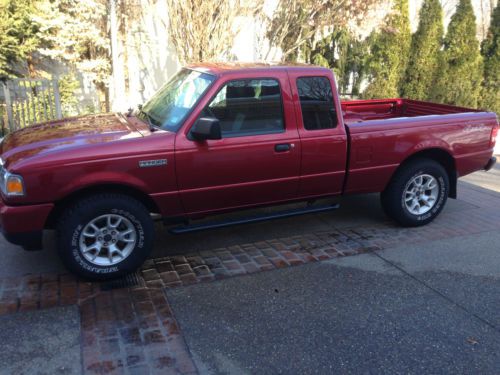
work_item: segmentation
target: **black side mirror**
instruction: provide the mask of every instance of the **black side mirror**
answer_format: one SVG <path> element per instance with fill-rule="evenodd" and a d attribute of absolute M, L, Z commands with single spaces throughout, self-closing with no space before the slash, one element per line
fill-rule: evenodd
<path fill-rule="evenodd" d="M 220 124 L 218 119 L 211 117 L 200 117 L 195 123 L 191 129 L 190 134 L 191 138 L 198 141 L 209 140 L 216 140 L 222 138 L 221 133 L 221 129 Z"/>

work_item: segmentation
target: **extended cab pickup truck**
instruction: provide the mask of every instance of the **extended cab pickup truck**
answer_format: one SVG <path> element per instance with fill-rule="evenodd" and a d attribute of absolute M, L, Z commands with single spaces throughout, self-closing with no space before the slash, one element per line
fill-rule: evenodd
<path fill-rule="evenodd" d="M 340 102 L 333 73 L 329 69 L 307 66 L 285 66 L 258 64 L 202 64 L 182 69 L 145 104 L 127 114 L 102 114 L 47 122 L 8 134 L 1 144 L 0 184 L 1 188 L 0 221 L 4 236 L 11 242 L 29 249 L 40 248 L 43 229 L 56 229 L 58 252 L 69 270 L 89 279 L 104 279 L 120 276 L 139 267 L 151 251 L 154 235 L 153 214 L 163 217 L 165 223 L 187 222 L 173 230 L 179 232 L 211 227 L 186 221 L 226 211 L 348 194 L 380 192 L 382 205 L 387 215 L 404 226 L 416 226 L 429 223 L 440 213 L 448 197 L 457 197 L 457 178 L 478 170 L 491 168 L 495 161 L 492 155 L 498 128 L 496 114 L 452 106 L 402 99 L 368 100 Z M 328 209 L 311 205 L 285 215 Z M 217 221 L 213 226 L 227 225 Z"/>

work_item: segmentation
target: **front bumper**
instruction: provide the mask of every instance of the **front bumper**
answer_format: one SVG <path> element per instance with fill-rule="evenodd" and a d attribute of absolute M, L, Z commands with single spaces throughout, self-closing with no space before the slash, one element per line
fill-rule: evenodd
<path fill-rule="evenodd" d="M 42 245 L 42 234 L 49 214 L 53 208 L 54 204 L 45 204 L 21 206 L 8 206 L 0 199 L 0 228 L 6 240 L 16 245 L 20 245 L 26 250 L 32 250 L 41 249 Z"/>
<path fill-rule="evenodd" d="M 496 161 L 496 157 L 491 157 L 486 165 L 485 164 L 484 170 L 487 171 L 488 171 L 495 165 Z"/>

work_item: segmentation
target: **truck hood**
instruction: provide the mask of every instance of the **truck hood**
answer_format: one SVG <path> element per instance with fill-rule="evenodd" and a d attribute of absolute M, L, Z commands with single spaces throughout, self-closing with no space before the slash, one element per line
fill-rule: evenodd
<path fill-rule="evenodd" d="M 99 114 L 69 118 L 42 123 L 16 131 L 7 135 L 1 144 L 0 153 L 5 167 L 31 157 L 46 154 L 51 152 L 72 149 L 92 144 L 100 144 L 123 139 L 142 137 L 147 128 L 140 129 L 132 125 L 121 114 Z"/>

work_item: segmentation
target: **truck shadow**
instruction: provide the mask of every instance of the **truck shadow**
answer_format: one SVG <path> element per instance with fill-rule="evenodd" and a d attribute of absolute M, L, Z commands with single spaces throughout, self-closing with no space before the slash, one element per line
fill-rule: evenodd
<path fill-rule="evenodd" d="M 151 258 L 157 258 L 175 255 L 183 255 L 195 252 L 282 238 L 305 235 L 329 230 L 347 228 L 352 229 L 364 227 L 391 228 L 396 230 L 400 227 L 388 218 L 384 213 L 381 206 L 378 194 L 366 194 L 349 196 L 318 202 L 318 204 L 337 202 L 340 206 L 339 210 L 316 214 L 307 214 L 290 218 L 274 220 L 256 223 L 175 235 L 168 232 L 169 228 L 164 226 L 159 221 L 156 225 L 155 244 Z M 453 220 L 452 216 L 459 211 L 481 209 L 484 205 L 484 198 L 488 198 L 488 205 L 500 205 L 500 192 L 483 187 L 467 178 L 467 182 L 460 180 L 458 189 L 459 199 L 449 199 L 445 208 L 434 224 L 438 225 L 442 221 Z M 226 214 L 208 218 L 203 221 L 217 221 L 255 215 L 261 212 L 270 212 L 303 207 L 305 203 L 297 203 L 284 206 L 262 208 Z M 45 239 L 44 253 L 50 253 L 50 261 L 56 263 L 57 268 L 63 268 L 55 254 L 54 233 L 48 232 Z"/>
<path fill-rule="evenodd" d="M 251 224 L 246 224 L 224 228 L 174 235 L 169 233 L 167 228 L 159 223 L 156 228 L 156 239 L 152 257 L 159 257 L 196 251 L 211 250 L 219 248 L 285 237 L 289 237 L 330 230 L 334 227 L 339 228 L 378 225 L 382 223 L 393 225 L 384 214 L 381 207 L 378 194 L 370 194 L 337 198 L 333 200 L 325 200 L 317 204 L 323 204 L 335 202 L 340 203 L 340 209 L 333 211 L 316 214 L 307 214 L 285 219 L 279 219 Z M 290 205 L 249 210 L 242 212 L 220 215 L 206 220 L 215 221 L 224 220 L 253 215 L 264 212 L 270 212 L 296 208 L 303 207 L 305 203 L 298 203 Z"/>

